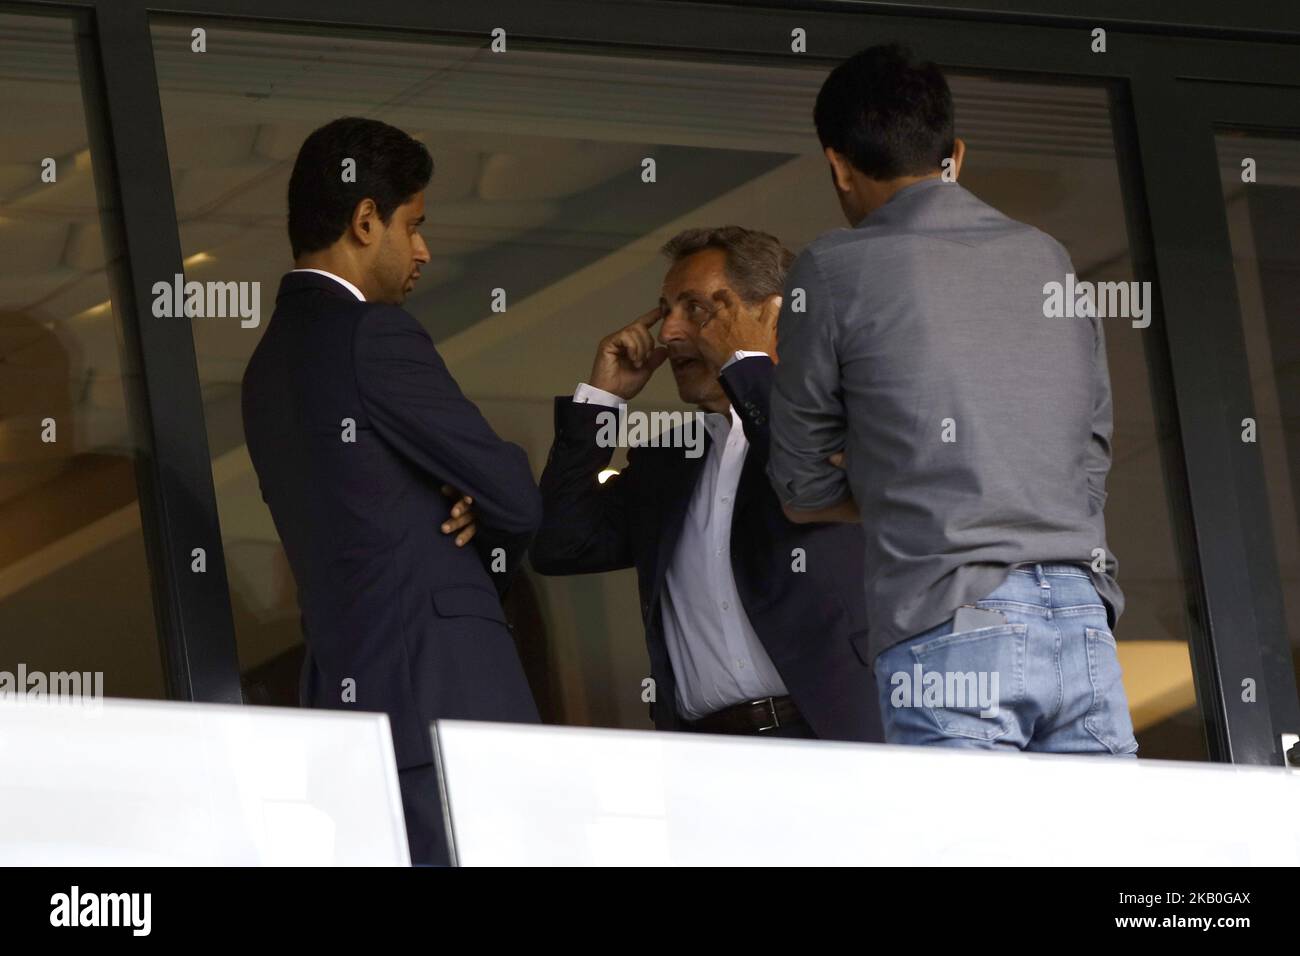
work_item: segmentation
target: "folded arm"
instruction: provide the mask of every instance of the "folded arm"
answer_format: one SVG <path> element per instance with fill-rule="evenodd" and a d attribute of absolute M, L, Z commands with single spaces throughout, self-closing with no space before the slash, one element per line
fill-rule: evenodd
<path fill-rule="evenodd" d="M 789 519 L 796 523 L 859 520 L 844 469 L 832 463 L 831 457 L 845 450 L 847 439 L 846 419 L 840 384 L 839 358 L 836 346 L 836 317 L 834 300 L 813 255 L 806 250 L 791 267 L 778 326 L 779 340 L 770 407 L 771 447 L 767 473 Z"/>
<path fill-rule="evenodd" d="M 474 540 L 479 551 L 490 544 L 506 547 L 508 571 L 513 572 L 541 518 L 541 502 L 525 452 L 519 446 L 502 440 L 460 389 L 438 353 L 428 332 L 409 314 L 393 305 L 370 308 L 358 325 L 354 342 L 354 370 L 363 406 L 376 433 L 437 484 L 447 484 L 473 499 L 473 508 L 481 533 Z"/>

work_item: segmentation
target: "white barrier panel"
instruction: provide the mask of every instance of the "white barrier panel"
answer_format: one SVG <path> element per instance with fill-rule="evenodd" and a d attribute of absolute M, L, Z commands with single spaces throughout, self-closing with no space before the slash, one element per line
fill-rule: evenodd
<path fill-rule="evenodd" d="M 76 704 L 21 703 L 0 700 L 0 865 L 409 865 L 409 857 L 390 731 L 386 715 L 228 705 L 114 700 Z"/>
<path fill-rule="evenodd" d="M 1300 775 L 1289 770 L 1125 759 L 1022 754 L 794 740 L 440 721 L 432 728 L 456 860 L 461 865 L 1208 865 L 1297 865 L 1300 861 Z"/>

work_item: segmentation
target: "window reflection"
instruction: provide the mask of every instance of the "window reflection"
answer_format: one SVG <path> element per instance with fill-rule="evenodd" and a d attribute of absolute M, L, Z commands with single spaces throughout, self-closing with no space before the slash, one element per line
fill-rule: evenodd
<path fill-rule="evenodd" d="M 0 157 L 0 260 L 5 264 L 0 283 L 0 671 L 103 673 L 103 694 L 118 697 L 163 697 L 164 688 L 136 490 L 134 442 L 125 400 L 126 384 L 100 226 L 102 199 L 96 192 L 76 51 L 76 26 L 71 19 L 0 14 Z"/>

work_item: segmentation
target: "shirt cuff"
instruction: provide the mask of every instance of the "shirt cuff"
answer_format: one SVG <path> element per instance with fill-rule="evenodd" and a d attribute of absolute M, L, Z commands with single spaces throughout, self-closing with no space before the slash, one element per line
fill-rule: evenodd
<path fill-rule="evenodd" d="M 626 403 L 622 398 L 607 391 L 589 385 L 581 382 L 574 391 L 573 402 L 581 404 L 594 404 L 612 407 L 617 407 Z"/>
<path fill-rule="evenodd" d="M 750 351 L 738 350 L 733 355 L 719 370 L 724 370 L 734 363 L 745 358 L 758 356 L 769 357 L 768 353 L 759 351 Z"/>

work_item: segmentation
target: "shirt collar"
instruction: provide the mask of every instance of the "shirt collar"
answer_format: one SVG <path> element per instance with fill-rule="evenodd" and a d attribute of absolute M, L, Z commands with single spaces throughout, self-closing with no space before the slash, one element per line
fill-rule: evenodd
<path fill-rule="evenodd" d="M 729 435 L 732 428 L 743 428 L 743 425 L 733 405 L 729 414 L 725 414 L 713 412 L 703 412 L 703 419 L 705 428 L 716 443 L 721 444 L 725 442 Z"/>
<path fill-rule="evenodd" d="M 853 228 L 859 228 L 872 222 L 873 218 L 887 210 L 895 210 L 920 194 L 937 185 L 955 185 L 955 181 L 951 183 L 945 182 L 941 176 L 934 176 L 913 183 L 897 191 L 881 206 L 869 213 L 856 223 Z"/>
<path fill-rule="evenodd" d="M 360 301 L 365 302 L 365 297 L 357 287 L 346 279 L 327 271 L 313 268 L 295 268 L 290 272 L 306 272 L 318 274 L 332 279 L 341 284 L 346 288 Z"/>

